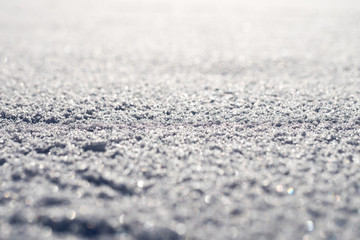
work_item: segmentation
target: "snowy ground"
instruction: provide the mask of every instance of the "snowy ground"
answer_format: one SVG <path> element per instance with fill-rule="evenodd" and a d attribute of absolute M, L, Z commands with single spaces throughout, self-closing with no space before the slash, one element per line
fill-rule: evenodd
<path fill-rule="evenodd" d="M 0 0 L 0 239 L 154 239 L 301 239 L 352 240 L 360 238 L 360 2 L 353 0 L 326 0 L 184 1 L 114 1 L 67 0 L 63 1 L 29 0 Z"/>

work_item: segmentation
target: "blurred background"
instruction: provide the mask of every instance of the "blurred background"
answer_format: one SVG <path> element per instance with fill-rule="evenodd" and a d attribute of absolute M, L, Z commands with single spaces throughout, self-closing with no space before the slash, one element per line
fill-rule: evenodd
<path fill-rule="evenodd" d="M 0 75 L 19 77 L 24 72 L 36 82 L 50 81 L 54 80 L 60 84 L 73 84 L 77 82 L 107 82 L 132 84 L 136 81 L 152 81 L 149 76 L 183 75 L 163 80 L 172 82 L 176 81 L 187 82 L 187 76 L 203 75 L 251 77 L 255 71 L 258 80 L 270 81 L 274 77 L 280 77 L 279 72 L 292 75 L 294 82 L 331 71 L 335 74 L 345 69 L 350 70 L 359 65 L 358 54 L 360 50 L 359 38 L 360 6 L 357 1 L 324 0 L 284 1 L 286 0 L 224 1 L 167 1 L 163 0 L 141 1 L 112 0 L 98 1 L 91 0 L 57 1 L 34 0 L 30 1 L 18 0 L 0 0 Z M 226 84 L 227 80 L 223 78 L 220 82 L 211 84 Z M 261 75 L 265 70 L 266 76 Z"/>

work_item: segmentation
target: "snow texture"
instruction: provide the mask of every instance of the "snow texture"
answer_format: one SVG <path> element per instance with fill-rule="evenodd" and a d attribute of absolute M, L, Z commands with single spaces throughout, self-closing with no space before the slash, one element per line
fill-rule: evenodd
<path fill-rule="evenodd" d="M 186 239 L 300 239 L 353 240 L 360 237 L 360 1 L 344 0 L 205 1 L 75 0 L 54 1 L 38 0 L 0 0 L 0 239 L 8 240 L 77 239 L 165 240 Z"/>

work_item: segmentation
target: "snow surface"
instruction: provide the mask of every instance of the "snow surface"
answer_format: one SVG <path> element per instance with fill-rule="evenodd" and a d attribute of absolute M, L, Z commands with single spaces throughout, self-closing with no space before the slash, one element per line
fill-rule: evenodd
<path fill-rule="evenodd" d="M 164 1 L 67 0 L 59 1 L 33 0 L 0 0 L 0 239 L 169 239 L 299 239 L 354 240 L 360 237 L 360 2 L 349 0 L 200 1 Z"/>

